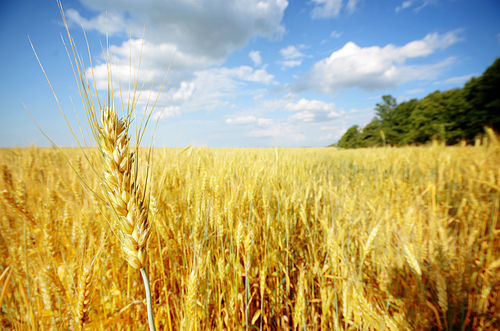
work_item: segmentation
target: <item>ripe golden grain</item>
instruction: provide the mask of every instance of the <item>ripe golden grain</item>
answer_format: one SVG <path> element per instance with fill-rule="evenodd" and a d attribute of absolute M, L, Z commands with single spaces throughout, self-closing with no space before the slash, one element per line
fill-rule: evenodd
<path fill-rule="evenodd" d="M 151 288 L 158 329 L 171 331 L 182 329 L 211 330 L 221 328 L 238 330 L 251 329 L 273 330 L 293 327 L 320 330 L 338 329 L 407 330 L 417 325 L 424 330 L 498 327 L 495 312 L 499 310 L 497 273 L 500 263 L 498 216 L 500 196 L 493 185 L 500 185 L 497 167 L 500 156 L 488 146 L 474 147 L 417 147 L 334 152 L 323 149 L 277 149 L 280 163 L 276 164 L 276 150 L 190 149 L 191 154 L 175 149 L 157 149 L 153 151 L 156 166 L 151 169 L 151 199 L 147 223 L 153 222 L 160 235 L 150 236 L 147 248 L 149 273 L 154 277 Z M 75 200 L 72 169 L 50 149 L 0 149 L 0 160 L 9 171 L 13 187 L 2 178 L 0 208 L 0 224 L 7 254 L 0 256 L 0 272 L 8 267 L 13 271 L 1 306 L 10 308 L 13 314 L 1 316 L 7 329 L 32 330 L 66 329 L 82 325 L 93 330 L 145 329 L 144 311 L 139 310 L 144 292 L 132 268 L 123 258 L 122 242 L 115 235 L 103 240 L 118 209 L 120 223 L 123 219 L 123 203 L 111 199 L 110 209 L 105 208 L 107 195 L 118 191 L 119 186 L 104 184 L 100 175 L 109 169 L 98 162 L 95 170 L 84 165 L 80 172 L 93 190 L 105 189 L 104 201 L 85 195 Z M 105 241 L 92 273 L 90 291 L 82 290 L 82 270 L 77 263 Z M 133 153 L 131 184 L 146 176 L 146 169 L 134 166 L 142 161 Z M 70 160 L 77 160 L 82 151 L 66 150 Z M 87 150 L 93 161 L 99 160 L 98 150 Z M 76 315 L 79 302 L 92 304 Z M 80 300 L 80 293 L 90 293 L 93 301 Z M 51 208 L 47 192 L 56 191 Z M 48 250 L 44 240 L 52 242 L 53 248 Z M 27 221 L 25 214 L 32 215 L 35 222 Z M 56 276 L 61 280 L 63 291 L 58 286 Z M 122 230 L 117 221 L 115 231 Z M 38 264 L 50 272 L 37 269 Z"/>
<path fill-rule="evenodd" d="M 150 233 L 149 215 L 144 203 L 142 193 L 139 186 L 134 168 L 135 157 L 129 146 L 128 128 L 123 119 L 119 119 L 115 111 L 111 108 L 105 108 L 101 114 L 101 121 L 102 125 L 99 129 L 99 142 L 105 167 L 103 184 L 114 213 L 120 218 L 117 224 L 123 251 L 127 260 L 132 267 L 138 270 L 144 268 L 146 260 L 146 246 Z"/>

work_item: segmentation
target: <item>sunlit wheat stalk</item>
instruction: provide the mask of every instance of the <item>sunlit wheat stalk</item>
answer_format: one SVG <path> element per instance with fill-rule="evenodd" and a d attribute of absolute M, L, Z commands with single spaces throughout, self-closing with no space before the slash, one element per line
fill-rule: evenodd
<path fill-rule="evenodd" d="M 90 183 L 85 182 L 81 176 L 81 165 L 78 161 L 76 167 L 72 167 L 81 183 L 96 197 L 106 203 L 116 218 L 116 223 L 109 221 L 116 225 L 113 229 L 119 240 L 126 259 L 133 268 L 140 270 L 145 285 L 148 314 L 148 319 L 150 330 L 155 330 L 149 282 L 146 271 L 146 248 L 151 228 L 146 198 L 147 184 L 149 179 L 149 167 L 143 191 L 138 181 L 138 149 L 146 126 L 158 99 L 159 93 L 148 113 L 144 112 L 144 119 L 140 126 L 135 128 L 137 136 L 135 150 L 129 147 L 130 136 L 129 131 L 131 122 L 136 119 L 135 108 L 137 101 L 136 91 L 138 80 L 133 87 L 133 92 L 129 91 L 133 96 L 126 113 L 124 112 L 125 118 L 119 118 L 115 109 L 113 90 L 113 81 L 111 73 L 109 53 L 106 53 L 106 63 L 108 75 L 108 106 L 103 105 L 99 100 L 91 61 L 91 70 L 97 102 L 94 103 L 90 86 L 85 68 L 73 42 L 61 3 L 57 1 L 66 30 L 74 59 L 72 65 L 90 128 L 100 154 L 104 169 L 103 173 L 99 174 L 98 166 L 92 161 L 92 157 L 82 150 L 93 171 L 98 175 L 104 195 L 104 199 L 92 189 Z M 85 303 L 91 299 L 84 297 L 79 304 L 76 323 L 81 327 L 86 319 Z M 32 218 L 17 202 L 4 192 L 4 200 L 26 217 L 33 223 Z M 71 128 L 67 122 L 79 146 L 82 147 Z M 35 52 L 38 61 L 43 71 L 43 67 Z M 66 120 L 64 112 L 60 106 L 61 111 Z M 52 90 L 58 104 L 57 96 Z M 84 294 L 89 292 L 82 288 Z M 60 153 L 68 160 L 64 153 Z M 47 76 L 47 80 L 52 88 Z"/>

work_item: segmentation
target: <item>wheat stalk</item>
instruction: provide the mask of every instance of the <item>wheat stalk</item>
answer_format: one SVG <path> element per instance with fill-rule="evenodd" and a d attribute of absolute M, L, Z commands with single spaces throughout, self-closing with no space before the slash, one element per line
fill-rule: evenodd
<path fill-rule="evenodd" d="M 133 153 L 129 147 L 128 124 L 123 119 L 119 119 L 113 107 L 102 109 L 101 116 L 102 126 L 97 127 L 97 135 L 103 163 L 105 167 L 102 185 L 103 185 L 109 204 L 118 220 L 116 232 L 126 259 L 130 266 L 140 271 L 145 286 L 150 330 L 155 330 L 149 281 L 146 271 L 146 246 L 150 235 L 151 227 L 148 208 L 146 207 L 140 187 L 137 181 L 137 166 L 136 162 L 137 150 Z"/>

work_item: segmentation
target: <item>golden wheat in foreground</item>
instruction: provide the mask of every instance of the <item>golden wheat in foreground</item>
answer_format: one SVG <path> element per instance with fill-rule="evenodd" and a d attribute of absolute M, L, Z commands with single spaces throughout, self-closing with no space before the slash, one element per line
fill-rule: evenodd
<path fill-rule="evenodd" d="M 472 147 L 427 147 L 387 148 L 341 151 L 330 149 L 154 149 L 149 216 L 135 200 L 139 191 L 130 180 L 130 192 L 118 185 L 129 182 L 121 177 L 132 164 L 148 164 L 132 155 L 104 163 L 97 173 L 82 159 L 81 150 L 64 149 L 77 171 L 72 170 L 59 152 L 41 148 L 0 149 L 2 171 L 0 213 L 0 277 L 1 327 L 6 330 L 64 330 L 82 327 L 88 330 L 147 330 L 143 282 L 133 267 L 145 266 L 151 280 L 151 294 L 157 330 L 284 330 L 499 330 L 500 228 L 498 221 L 500 202 L 500 148 L 493 134 L 488 145 Z M 114 208 L 106 208 L 106 201 L 84 193 L 78 177 L 82 177 L 96 193 L 102 185 L 103 173 Z M 110 221 L 118 217 L 121 236 L 109 235 Z M 145 166 L 136 167 L 139 183 L 149 172 Z M 143 229 L 150 232 L 147 250 L 140 248 L 145 237 Z M 99 150 L 87 150 L 89 156 L 99 159 Z M 127 255 L 128 263 L 123 258 L 124 242 Z"/>

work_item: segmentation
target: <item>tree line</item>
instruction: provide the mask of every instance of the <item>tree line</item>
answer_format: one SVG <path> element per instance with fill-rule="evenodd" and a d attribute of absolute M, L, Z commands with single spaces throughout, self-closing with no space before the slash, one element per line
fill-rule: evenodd
<path fill-rule="evenodd" d="M 419 100 L 414 99 L 398 104 L 391 95 L 384 95 L 381 102 L 376 104 L 375 110 L 376 115 L 369 124 L 362 128 L 356 125 L 349 128 L 335 146 L 343 148 L 374 147 L 389 144 L 393 146 L 401 146 L 411 144 L 419 145 L 424 144 L 433 139 L 437 139 L 451 146 L 463 140 L 471 144 L 484 133 L 484 126 L 490 127 L 498 133 L 500 129 L 500 58 L 497 58 L 493 64 L 479 77 L 470 79 L 462 89 L 453 89 L 442 92 L 436 91 Z"/>

